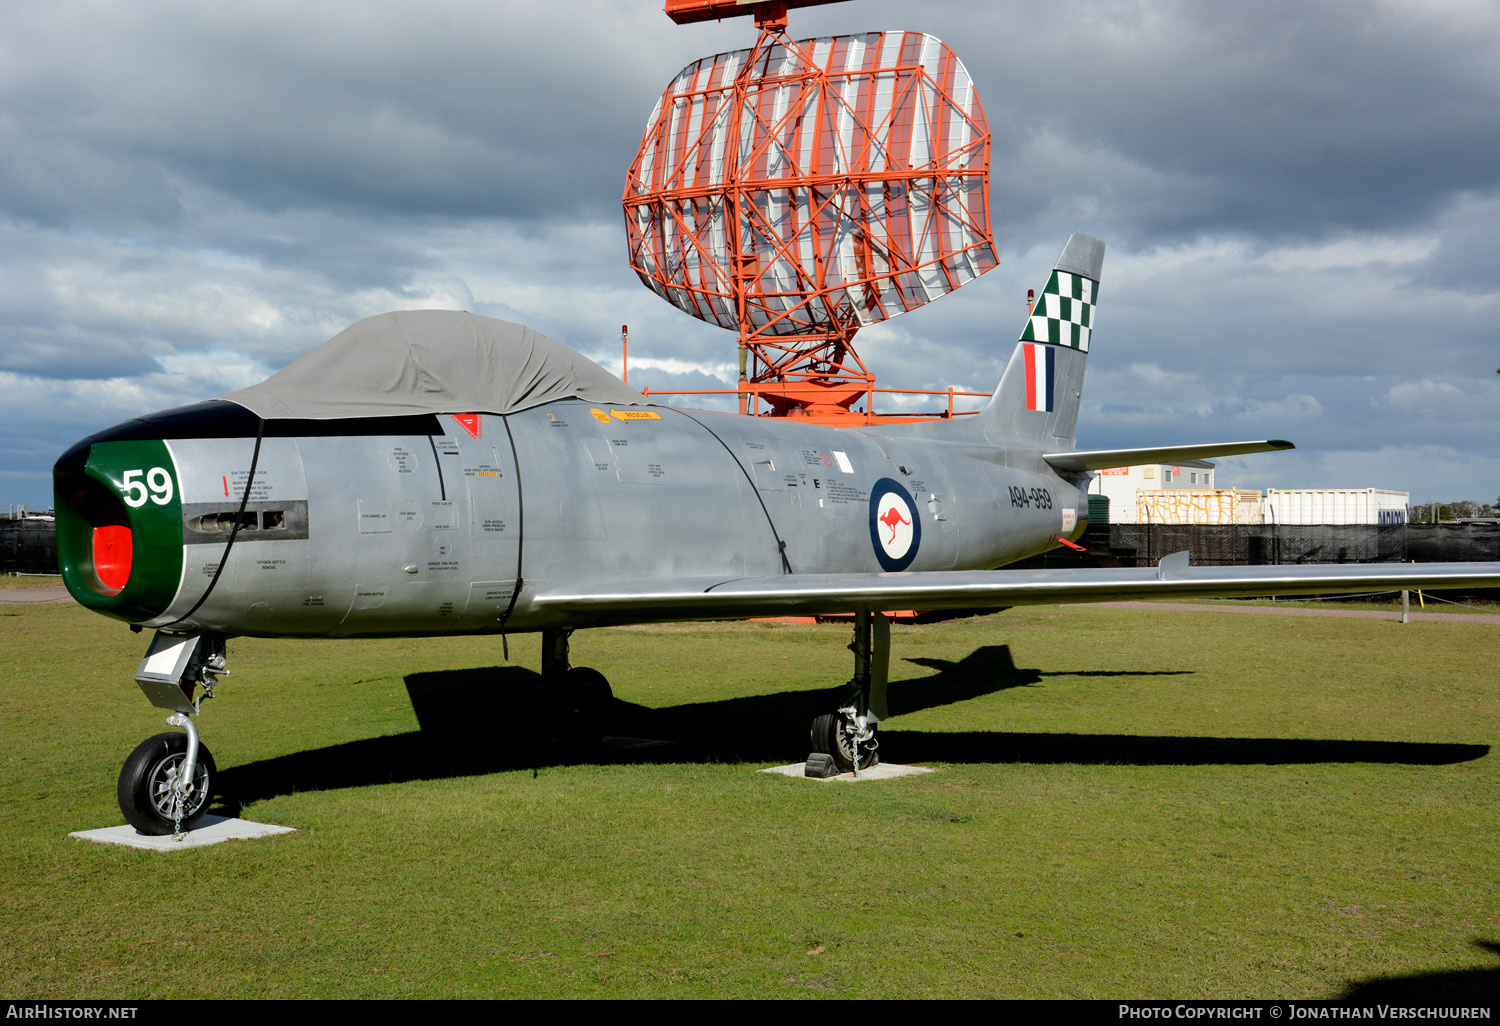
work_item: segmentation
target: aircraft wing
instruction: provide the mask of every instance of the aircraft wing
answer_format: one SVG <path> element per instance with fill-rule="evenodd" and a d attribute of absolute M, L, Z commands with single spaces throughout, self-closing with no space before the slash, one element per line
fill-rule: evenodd
<path fill-rule="evenodd" d="M 1293 449 L 1293 443 L 1283 440 L 1265 440 L 1224 443 L 1217 443 L 1138 449 L 1090 450 L 1044 454 L 1042 459 L 1059 471 L 1088 471 L 1147 464 L 1171 463 L 1236 455 Z"/>
<path fill-rule="evenodd" d="M 823 615 L 885 609 L 978 609 L 1030 604 L 1062 604 L 1125 599 L 1284 596 L 1409 589 L 1500 588 L 1500 563 L 1355 564 L 1327 565 L 1192 567 L 1185 552 L 1164 558 L 1158 567 L 838 574 L 807 574 L 735 579 L 680 578 L 565 585 L 540 593 L 535 601 L 540 609 L 603 622 L 722 619 L 785 615 Z"/>

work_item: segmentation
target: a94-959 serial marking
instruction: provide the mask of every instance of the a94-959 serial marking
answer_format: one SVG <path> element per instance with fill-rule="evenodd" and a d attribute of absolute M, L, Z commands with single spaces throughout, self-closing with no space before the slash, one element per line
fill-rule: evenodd
<path fill-rule="evenodd" d="M 1017 486 L 1009 486 L 1010 501 L 1013 508 L 1028 508 L 1049 509 L 1053 508 L 1053 497 L 1051 491 L 1042 487 L 1035 487 L 1028 489 Z"/>

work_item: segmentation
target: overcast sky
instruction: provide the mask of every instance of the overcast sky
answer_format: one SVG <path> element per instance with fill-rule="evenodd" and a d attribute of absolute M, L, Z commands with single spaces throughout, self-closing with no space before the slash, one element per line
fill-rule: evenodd
<path fill-rule="evenodd" d="M 398 308 L 453 307 L 524 322 L 619 370 L 619 324 L 631 324 L 632 385 L 721 387 L 732 379 L 734 336 L 677 312 L 645 289 L 627 268 L 620 200 L 625 172 L 659 91 L 691 60 L 754 42 L 749 20 L 675 27 L 654 2 L 125 2 L 5 1 L 0 20 L 0 504 L 51 505 L 50 464 L 75 439 L 130 416 L 208 398 L 259 380 L 361 317 Z M 859 0 L 791 15 L 797 37 L 897 28 L 926 30 L 951 44 L 976 80 L 994 137 L 991 200 L 1000 267 L 936 304 L 860 334 L 859 349 L 887 387 L 992 389 L 1021 329 L 1026 288 L 1039 288 L 1069 231 L 1088 230 L 1109 243 L 1078 438 L 1081 448 L 1277 437 L 1295 440 L 1298 451 L 1221 461 L 1220 486 L 1377 487 L 1411 491 L 1413 502 L 1500 496 L 1500 247 L 1500 3 L 1468 3 L 945 3 Z"/>

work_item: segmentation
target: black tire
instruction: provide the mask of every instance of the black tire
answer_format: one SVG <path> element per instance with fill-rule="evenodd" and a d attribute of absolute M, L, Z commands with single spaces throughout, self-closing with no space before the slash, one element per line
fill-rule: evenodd
<path fill-rule="evenodd" d="M 604 675 L 595 669 L 587 667 L 576 667 L 568 670 L 563 679 L 563 684 L 569 695 L 568 701 L 573 709 L 583 712 L 599 712 L 607 709 L 614 699 L 612 689 Z"/>
<path fill-rule="evenodd" d="M 849 721 L 841 714 L 836 712 L 819 715 L 813 719 L 810 731 L 811 751 L 830 755 L 841 774 L 854 770 L 854 751 L 853 734 Z M 859 763 L 861 769 L 871 768 L 879 763 L 879 757 L 874 738 L 860 746 Z"/>
<path fill-rule="evenodd" d="M 561 682 L 566 717 L 575 736 L 581 740 L 595 741 L 603 735 L 607 713 L 614 700 L 612 689 L 603 674 L 593 668 L 575 667 L 567 671 Z"/>
<path fill-rule="evenodd" d="M 172 775 L 186 758 L 188 740 L 185 733 L 165 731 L 142 742 L 125 761 L 119 777 L 117 793 L 120 808 L 128 822 L 141 834 L 159 836 L 174 833 L 174 822 L 169 791 Z M 183 830 L 189 829 L 201 819 L 209 808 L 216 765 L 207 747 L 199 743 L 194 792 L 190 795 L 182 820 Z"/>

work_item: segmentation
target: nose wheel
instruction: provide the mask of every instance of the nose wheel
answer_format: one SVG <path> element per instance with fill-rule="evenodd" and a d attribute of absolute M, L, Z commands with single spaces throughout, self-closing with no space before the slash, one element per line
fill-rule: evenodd
<path fill-rule="evenodd" d="M 190 780 L 183 777 L 188 757 L 189 737 L 182 732 L 163 732 L 143 741 L 125 761 L 119 777 L 117 792 L 120 807 L 127 820 L 139 833 L 152 836 L 179 834 L 193 827 L 207 812 L 216 765 L 208 748 L 199 742 Z"/>

